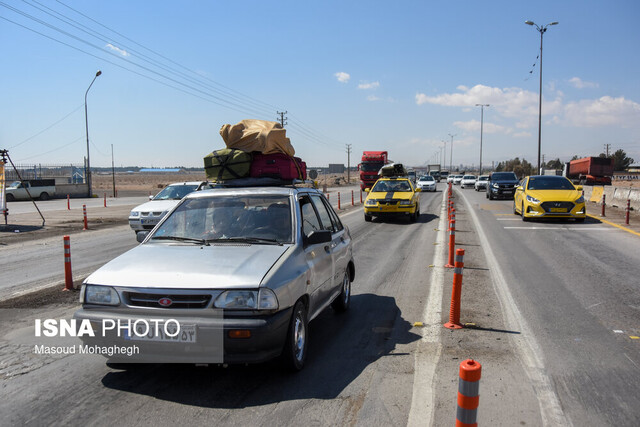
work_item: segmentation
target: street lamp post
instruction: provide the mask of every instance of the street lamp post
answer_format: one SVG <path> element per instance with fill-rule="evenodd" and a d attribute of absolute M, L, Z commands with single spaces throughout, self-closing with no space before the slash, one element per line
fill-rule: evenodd
<path fill-rule="evenodd" d="M 547 27 L 558 24 L 558 22 L 552 22 L 542 27 L 537 25 L 532 21 L 528 20 L 524 23 L 535 27 L 540 33 L 540 67 L 539 90 L 539 118 L 538 141 L 538 151 L 537 162 L 538 174 L 541 170 L 541 125 L 542 99 L 542 64 L 543 42 L 543 35 L 546 31 Z"/>
<path fill-rule="evenodd" d="M 86 179 L 88 187 L 88 195 L 91 199 L 92 195 L 92 187 L 90 166 L 90 162 L 89 139 L 88 126 L 87 103 L 87 97 L 89 90 L 98 76 L 99 76 L 103 73 L 99 70 L 98 70 L 95 75 L 85 94 L 85 101 L 84 105 L 85 109 L 85 118 L 86 132 L 87 154 L 87 166 L 86 175 L 87 179 Z"/>
<path fill-rule="evenodd" d="M 487 104 L 475 104 L 476 106 L 480 106 L 481 108 L 481 126 L 480 145 L 480 149 L 479 170 L 479 175 L 482 175 L 482 153 L 483 133 L 483 110 L 485 106 L 489 107 L 491 105 Z"/>
<path fill-rule="evenodd" d="M 453 138 L 458 134 L 451 135 L 453 134 L 447 134 L 451 137 L 450 154 L 450 175 L 453 171 L 452 162 L 453 141 Z"/>

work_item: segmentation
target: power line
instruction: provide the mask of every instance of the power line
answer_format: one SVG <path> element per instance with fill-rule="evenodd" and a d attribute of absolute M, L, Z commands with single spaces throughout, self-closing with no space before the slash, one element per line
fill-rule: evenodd
<path fill-rule="evenodd" d="M 8 149 L 12 149 L 21 145 L 31 140 L 45 132 L 66 119 L 67 118 L 80 109 L 85 105 L 81 103 L 81 105 L 54 123 L 34 135 L 11 147 Z"/>

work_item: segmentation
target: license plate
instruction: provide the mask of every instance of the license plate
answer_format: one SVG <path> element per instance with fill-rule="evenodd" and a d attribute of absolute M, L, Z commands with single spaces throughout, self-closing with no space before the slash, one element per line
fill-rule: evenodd
<path fill-rule="evenodd" d="M 139 322 L 136 326 L 134 334 L 130 335 L 129 331 L 125 331 L 125 339 L 133 341 L 147 341 L 166 342 L 189 343 L 196 343 L 197 336 L 195 325 L 180 325 L 180 331 L 176 336 L 176 325 L 172 323 L 168 324 L 165 332 L 165 326 L 159 323 L 156 331 L 155 323 L 150 322 L 148 330 L 144 322 Z"/>
<path fill-rule="evenodd" d="M 563 213 L 567 212 L 567 209 L 565 208 L 550 208 L 549 211 L 553 213 Z"/>
<path fill-rule="evenodd" d="M 153 225 L 157 224 L 158 221 L 156 220 L 146 220 L 142 219 L 141 222 L 143 224 L 149 225 Z"/>

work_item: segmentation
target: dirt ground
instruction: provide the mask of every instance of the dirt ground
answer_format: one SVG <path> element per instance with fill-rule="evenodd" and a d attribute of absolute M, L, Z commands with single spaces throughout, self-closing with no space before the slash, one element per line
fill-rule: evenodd
<path fill-rule="evenodd" d="M 204 172 L 159 173 L 117 173 L 115 176 L 115 185 L 118 196 L 122 197 L 149 194 L 155 194 L 167 185 L 172 183 L 184 181 L 202 181 L 206 180 L 206 176 Z M 113 192 L 113 176 L 110 174 L 93 174 L 92 178 L 93 192 L 99 195 L 105 193 L 110 197 Z M 341 174 L 319 175 L 317 180 L 320 187 L 326 182 L 329 187 L 347 185 L 347 173 Z M 358 175 L 355 171 L 350 174 L 350 180 L 351 184 L 355 184 L 359 182 Z"/>

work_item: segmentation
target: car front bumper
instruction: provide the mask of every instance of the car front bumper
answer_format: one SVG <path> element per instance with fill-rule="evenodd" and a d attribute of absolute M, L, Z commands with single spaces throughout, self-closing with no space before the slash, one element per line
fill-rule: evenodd
<path fill-rule="evenodd" d="M 414 214 L 416 210 L 416 205 L 405 205 L 399 206 L 388 207 L 386 206 L 372 207 L 366 207 L 365 205 L 364 212 L 366 215 L 375 216 L 401 216 Z"/>
<path fill-rule="evenodd" d="M 568 211 L 562 212 L 551 212 L 545 209 L 540 205 L 529 203 L 524 205 L 524 211 L 523 215 L 527 218 L 571 218 L 582 219 L 586 218 L 586 203 L 575 204 L 573 208 Z"/>
<path fill-rule="evenodd" d="M 292 311 L 291 307 L 271 314 L 255 315 L 225 315 L 222 310 L 200 309 L 192 309 L 195 313 L 184 314 L 185 310 L 163 311 L 163 315 L 115 313 L 103 307 L 86 306 L 74 313 L 74 318 L 82 322 L 85 318 L 90 321 L 95 333 L 95 337 L 85 336 L 81 337 L 84 345 L 90 347 L 111 348 L 116 347 L 137 347 L 137 353 L 132 355 L 115 355 L 110 357 L 103 354 L 110 362 L 131 363 L 259 363 L 278 357 L 284 346 Z M 188 342 L 140 340 L 133 337 L 125 330 L 112 330 L 102 331 L 105 319 L 123 324 L 154 320 L 165 321 L 173 318 L 181 325 L 195 331 L 195 341 Z M 243 338 L 230 338 L 230 331 L 248 331 L 249 337 Z"/>
<path fill-rule="evenodd" d="M 514 196 L 515 192 L 515 188 L 497 188 L 497 189 L 491 186 L 487 188 L 489 189 L 488 190 L 494 198 L 501 198 L 512 199 Z"/>

